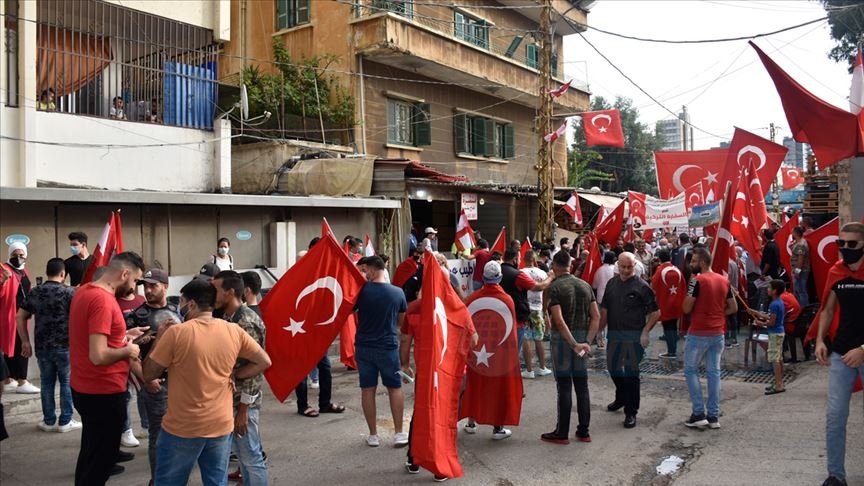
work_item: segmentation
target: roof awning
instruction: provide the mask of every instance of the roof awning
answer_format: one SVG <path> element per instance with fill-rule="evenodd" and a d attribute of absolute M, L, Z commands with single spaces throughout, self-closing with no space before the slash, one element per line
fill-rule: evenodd
<path fill-rule="evenodd" d="M 621 202 L 624 198 L 619 197 L 597 194 L 591 194 L 579 193 L 579 197 L 598 206 L 603 206 L 608 211 L 614 210 Z"/>

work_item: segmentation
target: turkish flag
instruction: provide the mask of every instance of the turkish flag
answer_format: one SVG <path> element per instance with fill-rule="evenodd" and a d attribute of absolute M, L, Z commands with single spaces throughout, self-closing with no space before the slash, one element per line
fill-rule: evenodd
<path fill-rule="evenodd" d="M 767 222 L 767 209 L 759 180 L 755 175 L 755 162 L 751 160 L 749 169 L 745 169 L 739 179 L 738 187 L 733 204 L 733 214 L 731 230 L 731 234 L 740 242 L 742 247 L 758 261 L 762 258 L 762 248 L 760 236 L 760 232 Z"/>
<path fill-rule="evenodd" d="M 347 317 L 344 324 L 341 329 L 340 334 L 340 361 L 346 368 L 357 369 L 355 348 L 356 332 L 357 323 L 355 314 L 351 313 Z"/>
<path fill-rule="evenodd" d="M 605 218 L 596 226 L 594 230 L 597 240 L 613 245 L 617 242 L 617 240 L 621 235 L 622 228 L 624 223 L 624 212 L 625 200 L 622 200 L 620 204 Z"/>
<path fill-rule="evenodd" d="M 282 403 L 290 393 L 308 374 L 325 353 L 349 317 L 365 279 L 342 251 L 335 239 L 325 237 L 312 247 L 309 252 L 285 273 L 261 302 L 260 308 L 267 332 L 266 349 L 272 360 L 272 366 L 264 373 L 276 398 Z"/>
<path fill-rule="evenodd" d="M 529 238 L 526 236 L 525 240 L 522 244 L 520 250 L 520 258 L 519 269 L 524 268 L 525 264 L 524 263 L 525 253 L 533 248 Z"/>
<path fill-rule="evenodd" d="M 503 255 L 507 249 L 507 245 L 506 228 L 502 227 L 497 237 L 490 250 L 491 253 L 499 252 Z"/>
<path fill-rule="evenodd" d="M 797 168 L 791 168 L 783 167 L 782 169 L 783 190 L 791 190 L 805 182 L 804 178 L 801 173 L 801 170 Z"/>
<path fill-rule="evenodd" d="M 652 243 L 654 239 L 654 229 L 647 229 L 643 231 L 642 239 L 647 243 Z"/>
<path fill-rule="evenodd" d="M 455 478 L 463 475 L 456 444 L 459 401 L 469 348 L 474 329 L 469 312 L 450 285 L 446 272 L 435 270 L 438 265 L 432 252 L 426 252 L 424 267 L 431 270 L 424 273 L 421 291 L 421 313 L 415 341 L 415 361 L 417 369 L 413 423 L 410 445 L 414 463 L 440 476 Z"/>
<path fill-rule="evenodd" d="M 564 208 L 566 212 L 570 215 L 571 220 L 576 224 L 581 226 L 583 223 L 583 219 L 581 210 L 581 206 L 579 201 L 579 197 L 577 193 L 573 192 L 570 197 L 565 204 Z"/>
<path fill-rule="evenodd" d="M 838 238 L 840 226 L 839 219 L 836 217 L 824 225 L 804 236 L 809 248 L 809 255 L 816 289 L 820 300 L 824 302 L 828 294 L 822 293 L 825 288 L 828 277 L 829 271 L 839 257 L 839 251 L 835 242 Z"/>
<path fill-rule="evenodd" d="M 322 231 L 321 238 L 326 238 L 328 235 L 335 240 L 336 238 L 335 234 L 326 219 L 327 218 L 322 218 Z"/>
<path fill-rule="evenodd" d="M 633 191 L 628 191 L 629 213 L 629 223 L 636 226 L 637 229 L 646 224 L 645 194 Z"/>
<path fill-rule="evenodd" d="M 485 285 L 473 293 L 465 303 L 471 315 L 474 327 L 480 338 L 478 344 L 469 352 L 467 379 L 464 395 L 462 401 L 459 418 L 471 417 L 478 423 L 496 426 L 505 425 L 519 425 L 522 405 L 523 385 L 520 370 L 514 300 L 498 285 Z"/>
<path fill-rule="evenodd" d="M 755 49 L 772 80 L 781 100 L 793 138 L 797 141 L 810 144 L 821 168 L 835 165 L 838 161 L 864 153 L 864 133 L 856 115 L 829 104 L 809 92 L 785 72 L 754 43 L 750 41 L 750 45 Z"/>
<path fill-rule="evenodd" d="M 688 213 L 691 212 L 694 207 L 699 206 L 705 204 L 705 199 L 703 195 L 702 189 L 702 183 L 697 183 L 688 187 L 685 191 L 685 206 Z"/>
<path fill-rule="evenodd" d="M 792 255 L 791 251 L 791 247 L 793 243 L 792 234 L 793 229 L 799 225 L 799 216 L 797 212 L 793 217 L 786 221 L 780 229 L 778 229 L 774 236 L 775 241 L 779 249 L 781 265 L 784 267 L 789 276 L 793 275 L 792 271 L 791 260 Z M 794 284 L 794 278 L 789 280 Z"/>
<path fill-rule="evenodd" d="M 403 287 L 406 282 L 414 276 L 419 268 L 417 261 L 413 257 L 409 257 L 399 264 L 395 270 L 391 282 L 392 284 L 398 287 Z"/>
<path fill-rule="evenodd" d="M 476 243 L 474 238 L 474 234 L 464 210 L 461 210 L 456 227 L 455 243 L 457 250 L 461 253 L 475 247 Z"/>
<path fill-rule="evenodd" d="M 711 149 L 713 150 L 690 151 L 661 151 L 655 152 L 655 160 L 659 193 L 661 198 L 672 199 L 685 192 L 687 188 L 704 180 L 709 184 L 717 185 L 725 171 L 728 153 L 728 149 Z M 722 191 L 722 187 L 718 186 L 718 192 Z"/>
<path fill-rule="evenodd" d="M 92 255 L 92 259 L 87 268 L 81 282 L 82 285 L 91 281 L 96 270 L 100 267 L 106 266 L 114 255 L 123 252 L 123 243 L 120 210 L 112 212 L 105 226 L 95 249 Z"/>
<path fill-rule="evenodd" d="M 725 181 L 734 181 L 741 170 L 747 170 L 752 163 L 764 193 L 776 179 L 777 174 L 788 151 L 786 147 L 736 127 L 730 144 L 724 177 L 720 181 L 720 187 L 725 187 Z"/>
<path fill-rule="evenodd" d="M 595 272 L 602 266 L 602 258 L 598 240 L 595 235 L 590 238 L 589 253 L 588 259 L 586 262 L 581 273 L 580 278 L 593 287 L 593 280 Z"/>
<path fill-rule="evenodd" d="M 657 298 L 658 304 L 660 308 L 660 319 L 662 321 L 680 318 L 683 314 L 682 307 L 683 301 L 686 294 L 686 284 L 682 272 L 670 262 L 666 262 L 656 269 L 651 281 L 651 285 Z"/>
<path fill-rule="evenodd" d="M 625 148 L 625 141 L 619 111 L 616 109 L 591 112 L 584 112 L 582 115 L 582 123 L 587 146 L 603 145 L 621 148 Z"/>
<path fill-rule="evenodd" d="M 605 219 L 607 215 L 607 212 L 604 205 L 603 207 L 602 204 L 598 209 L 598 210 L 595 216 L 596 216 L 595 227 L 602 223 Z"/>
<path fill-rule="evenodd" d="M 722 208 L 721 220 L 717 229 L 712 252 L 712 270 L 717 273 L 724 274 L 728 274 L 728 262 L 732 257 L 732 253 L 735 251 L 733 237 L 731 232 L 735 208 L 735 202 L 738 200 L 733 200 L 731 195 L 735 193 L 733 183 L 728 182 L 721 202 Z"/>

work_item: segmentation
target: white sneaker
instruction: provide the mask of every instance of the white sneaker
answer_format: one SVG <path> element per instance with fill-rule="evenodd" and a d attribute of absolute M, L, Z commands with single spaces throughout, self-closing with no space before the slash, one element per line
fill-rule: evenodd
<path fill-rule="evenodd" d="M 58 429 L 57 425 L 49 425 L 44 422 L 45 421 L 39 421 L 41 422 L 37 425 L 39 429 L 45 432 L 54 432 Z"/>
<path fill-rule="evenodd" d="M 141 444 L 134 435 L 132 429 L 127 429 L 129 430 L 124 431 L 121 437 L 121 444 L 123 447 L 132 448 L 137 447 Z"/>
<path fill-rule="evenodd" d="M 533 379 L 535 378 L 535 374 L 534 371 L 522 371 L 521 374 L 522 377 L 526 379 Z"/>
<path fill-rule="evenodd" d="M 380 440 L 378 436 L 376 435 L 371 435 L 367 436 L 366 441 L 367 445 L 371 447 L 379 447 L 380 445 Z"/>
<path fill-rule="evenodd" d="M 495 432 L 493 431 L 492 439 L 495 440 L 502 440 L 511 437 L 512 433 L 510 429 L 503 428 Z"/>
<path fill-rule="evenodd" d="M 11 382 L 3 385 L 3 391 L 6 392 L 12 392 L 16 390 L 18 386 L 18 385 L 17 381 L 13 380 Z"/>
<path fill-rule="evenodd" d="M 16 393 L 21 394 L 36 394 L 40 393 L 40 389 L 28 381 L 23 384 L 17 386 Z"/>
<path fill-rule="evenodd" d="M 536 375 L 539 376 L 547 376 L 552 374 L 552 370 L 544 367 L 536 371 Z"/>
<path fill-rule="evenodd" d="M 395 434 L 394 441 L 394 447 L 400 448 L 408 445 L 409 441 L 409 434 L 406 432 L 400 432 Z"/>
<path fill-rule="evenodd" d="M 75 420 L 71 418 L 70 422 L 64 425 L 58 426 L 57 432 L 62 433 L 66 433 L 72 431 L 77 430 L 82 428 L 82 423 Z"/>
<path fill-rule="evenodd" d="M 145 439 L 149 438 L 149 433 L 146 429 L 142 429 L 136 436 L 136 438 L 141 439 Z"/>
<path fill-rule="evenodd" d="M 476 424 L 470 423 L 466 423 L 463 427 L 464 432 L 465 432 L 472 435 L 476 433 L 477 429 Z"/>
<path fill-rule="evenodd" d="M 317 380 L 313 380 L 312 382 L 311 380 L 310 388 L 313 389 L 318 389 L 320 388 L 319 381 Z"/>

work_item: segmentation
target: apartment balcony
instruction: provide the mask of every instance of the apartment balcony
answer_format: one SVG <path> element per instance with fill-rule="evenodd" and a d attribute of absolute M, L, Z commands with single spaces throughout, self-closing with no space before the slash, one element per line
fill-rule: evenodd
<path fill-rule="evenodd" d="M 453 21 L 433 19 L 404 12 L 400 13 L 373 8 L 360 8 L 351 24 L 350 41 L 355 52 L 370 60 L 436 80 L 463 85 L 470 89 L 488 93 L 524 106 L 536 107 L 538 103 L 538 63 L 536 51 L 526 53 L 525 45 L 531 42 L 527 34 L 517 42 L 514 37 L 492 39 L 481 31 L 471 30 Z M 556 111 L 572 112 L 586 109 L 589 103 L 587 86 L 575 80 L 571 89 L 564 95 L 555 100 Z M 563 84 L 560 68 L 554 78 Z"/>

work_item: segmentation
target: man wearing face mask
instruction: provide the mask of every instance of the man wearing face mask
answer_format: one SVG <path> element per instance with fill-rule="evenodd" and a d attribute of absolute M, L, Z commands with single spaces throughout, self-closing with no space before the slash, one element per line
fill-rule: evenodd
<path fill-rule="evenodd" d="M 836 242 L 840 252 L 841 260 L 835 263 L 828 275 L 826 290 L 830 289 L 823 304 L 819 317 L 815 352 L 819 363 L 829 367 L 828 398 L 826 424 L 827 468 L 829 475 L 822 486 L 846 486 L 845 472 L 846 430 L 852 391 L 856 378 L 864 380 L 864 327 L 860 317 L 864 311 L 864 223 L 847 223 L 841 229 Z M 839 314 L 837 327 L 831 327 L 835 314 Z"/>
<path fill-rule="evenodd" d="M 138 328 L 128 332 L 115 295 L 127 293 L 134 288 L 144 269 L 142 258 L 133 252 L 123 252 L 113 257 L 98 280 L 81 286 L 76 292 L 71 304 L 69 318 L 69 336 L 72 392 L 73 402 L 81 417 L 83 425 L 80 449 L 75 474 L 75 486 L 101 485 L 105 483 L 110 475 L 122 472 L 123 468 L 114 463 L 120 459 L 120 441 L 126 414 L 127 379 L 130 371 L 130 361 L 138 359 L 140 349 L 132 340 L 140 336 L 146 329 Z M 132 455 L 127 453 L 123 460 L 130 460 Z"/>
<path fill-rule="evenodd" d="M 68 237 L 70 245 L 70 251 L 72 255 L 64 261 L 66 272 L 70 279 L 70 284 L 73 288 L 79 286 L 85 274 L 87 268 L 92 260 L 92 256 L 89 252 L 88 246 L 88 238 L 86 233 L 77 231 L 69 233 Z"/>
<path fill-rule="evenodd" d="M 4 360 L 9 371 L 9 375 L 3 384 L 4 391 L 25 394 L 33 394 L 40 393 L 40 389 L 29 382 L 27 376 L 29 358 L 22 356 L 22 342 L 16 331 L 16 313 L 24 304 L 31 289 L 31 281 L 25 267 L 27 256 L 27 248 L 25 244 L 20 242 L 14 242 L 9 247 L 9 254 L 8 264 L 0 265 L 0 301 L 3 305 L 0 314 L 0 342 L 5 343 L 5 349 L 0 350 L 4 355 Z"/>

